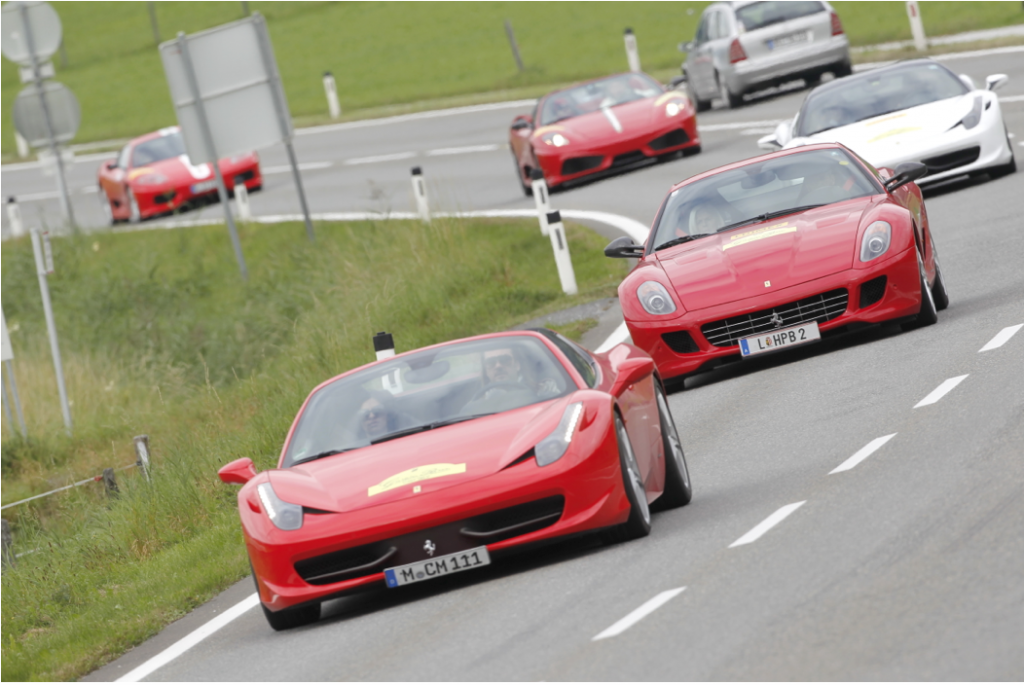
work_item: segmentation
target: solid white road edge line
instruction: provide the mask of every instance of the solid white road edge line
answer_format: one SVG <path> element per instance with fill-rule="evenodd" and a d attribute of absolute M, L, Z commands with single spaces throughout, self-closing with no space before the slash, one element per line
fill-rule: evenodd
<path fill-rule="evenodd" d="M 355 165 L 385 162 L 396 161 L 415 157 L 417 153 L 413 152 L 401 152 L 399 153 L 389 154 L 350 159 L 345 161 L 343 165 Z"/>
<path fill-rule="evenodd" d="M 966 378 L 969 374 L 964 375 L 948 379 L 941 384 L 917 404 L 913 407 L 914 409 L 933 404 L 937 402 Z"/>
<path fill-rule="evenodd" d="M 437 156 L 454 155 L 467 153 L 488 152 L 497 150 L 502 146 L 498 144 L 484 144 L 479 145 L 451 148 L 447 148 L 431 150 L 427 152 L 427 156 Z"/>
<path fill-rule="evenodd" d="M 137 682 L 144 678 L 176 658 L 238 617 L 259 604 L 259 596 L 254 593 L 172 645 L 162 652 L 118 679 L 116 682 Z"/>
<path fill-rule="evenodd" d="M 849 470 L 855 467 L 896 435 L 896 433 L 877 438 L 872 441 L 829 473 L 829 475 Z"/>
<path fill-rule="evenodd" d="M 596 641 L 607 638 L 617 636 L 653 612 L 686 589 L 685 587 L 675 588 L 660 593 L 594 637 L 591 641 Z"/>
<path fill-rule="evenodd" d="M 772 528 L 781 522 L 807 501 L 805 500 L 782 507 L 728 547 L 731 548 L 751 543 L 757 540 Z"/>
<path fill-rule="evenodd" d="M 314 162 L 300 163 L 298 167 L 300 171 L 306 171 L 323 169 L 332 167 L 334 162 L 328 161 L 323 161 L 319 162 Z M 291 172 L 292 168 L 290 165 L 277 166 L 266 167 L 261 170 L 261 174 L 264 175 Z"/>
<path fill-rule="evenodd" d="M 1005 328 L 1001 331 L 983 347 L 979 351 L 979 353 L 992 350 L 1000 347 L 1006 343 L 1015 334 L 1024 326 L 1024 324 L 1020 324 Z"/>
<path fill-rule="evenodd" d="M 630 336 L 626 323 L 622 322 L 610 336 L 594 351 L 598 353 L 609 352 L 612 348 L 628 339 Z"/>

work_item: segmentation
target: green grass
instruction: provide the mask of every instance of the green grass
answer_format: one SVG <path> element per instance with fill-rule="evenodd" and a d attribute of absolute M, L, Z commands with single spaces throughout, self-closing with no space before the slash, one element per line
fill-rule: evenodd
<path fill-rule="evenodd" d="M 380 3 L 249 2 L 266 17 L 293 117 L 301 124 L 327 121 L 321 77 L 326 69 L 334 73 L 346 119 L 390 111 L 416 102 L 420 108 L 470 101 L 506 99 L 510 97 L 534 97 L 554 85 L 627 69 L 622 34 L 627 25 L 636 31 L 643 68 L 663 79 L 678 71 L 682 58 L 675 45 L 693 37 L 704 2 Z M 82 124 L 75 143 L 127 138 L 173 123 L 175 119 L 145 2 L 53 2 L 63 22 L 67 64 L 58 52 L 54 59 L 58 79 L 72 89 L 82 105 Z M 939 35 L 1024 22 L 1020 2 L 922 2 L 921 7 L 927 35 Z M 903 2 L 836 2 L 852 45 L 865 45 L 911 38 Z M 155 4 L 162 40 L 172 39 L 179 30 L 191 33 L 241 18 L 241 2 L 160 2 Z M 10 104 L 21 89 L 16 66 L 5 59 L 2 68 L 2 99 Z M 526 70 L 518 73 L 505 35 L 504 19 L 513 25 Z M 2 151 L 9 156 L 15 149 L 10 106 L 2 111 Z"/>
<path fill-rule="evenodd" d="M 38 549 L 3 572 L 2 680 L 74 680 L 149 637 L 248 572 L 235 506 L 236 489 L 219 483 L 215 470 L 232 459 L 248 455 L 261 470 L 272 466 L 294 414 L 310 390 L 324 379 L 373 360 L 372 334 L 383 329 L 394 334 L 399 352 L 448 339 L 505 329 L 550 311 L 613 295 L 626 267 L 603 256 L 604 238 L 573 224 L 568 233 L 580 295 L 563 296 L 547 239 L 540 238 L 533 220 L 435 220 L 429 227 L 417 222 L 320 223 L 315 247 L 306 240 L 303 224 L 247 225 L 240 229 L 251 280 L 241 282 L 224 226 L 68 237 L 54 240 L 55 273 L 50 282 L 75 428 L 71 438 L 63 430 L 30 246 L 25 239 L 5 243 L 1 257 L 4 307 L 15 353 L 14 368 L 31 438 L 24 441 L 4 422 L 2 495 L 4 504 L 134 461 L 132 435 L 149 434 L 154 478 L 149 484 L 132 469 L 117 473 L 122 496 L 108 501 L 97 483 L 5 511 L 14 528 L 15 552 Z"/>

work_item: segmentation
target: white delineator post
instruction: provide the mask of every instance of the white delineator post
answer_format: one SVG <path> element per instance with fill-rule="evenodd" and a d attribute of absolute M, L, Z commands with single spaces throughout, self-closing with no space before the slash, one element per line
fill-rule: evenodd
<path fill-rule="evenodd" d="M 147 481 L 150 480 L 150 458 L 148 442 L 148 435 L 134 436 L 133 441 L 137 458 L 136 465 L 142 472 Z"/>
<path fill-rule="evenodd" d="M 907 0 L 906 5 L 907 13 L 909 18 L 915 46 L 918 51 L 924 51 L 927 47 L 927 43 L 919 8 L 917 0 Z"/>
<path fill-rule="evenodd" d="M 59 346 L 48 286 L 47 275 L 54 272 L 50 253 L 48 236 L 34 228 L 30 231 L 45 315 L 58 388 L 65 425 L 69 436 L 72 431 L 72 423 L 65 383 Z"/>
<path fill-rule="evenodd" d="M 430 214 L 426 187 L 421 168 L 417 166 L 411 169 L 411 181 L 418 212 L 421 218 L 424 223 L 430 223 Z"/>
<path fill-rule="evenodd" d="M 555 210 L 547 214 L 546 219 L 550 238 L 563 291 L 569 295 L 577 294 L 578 290 L 564 228 L 559 211 Z"/>
<path fill-rule="evenodd" d="M 17 151 L 19 158 L 27 158 L 31 152 L 28 144 L 24 137 L 21 136 L 20 133 L 15 132 L 16 143 Z"/>
<path fill-rule="evenodd" d="M 552 212 L 549 201 L 549 191 L 541 169 L 531 169 L 531 180 L 532 192 L 538 212 L 538 216 L 542 235 L 547 236 L 549 233 L 547 221 L 547 214 Z"/>
<path fill-rule="evenodd" d="M 240 220 L 247 220 L 252 218 L 251 210 L 247 188 L 244 183 L 235 184 L 234 191 L 237 212 Z"/>
<path fill-rule="evenodd" d="M 16 238 L 22 236 L 25 232 L 19 205 L 14 196 L 10 196 L 7 201 L 7 210 L 10 226 L 11 237 Z"/>
<path fill-rule="evenodd" d="M 340 104 L 338 98 L 335 79 L 331 71 L 325 71 L 323 75 L 323 83 L 328 105 L 330 117 L 333 119 L 339 118 L 341 114 Z"/>
<path fill-rule="evenodd" d="M 626 53 L 630 71 L 635 72 L 640 72 L 641 68 L 638 50 L 636 37 L 631 28 L 626 28 L 624 32 L 624 38 Z"/>

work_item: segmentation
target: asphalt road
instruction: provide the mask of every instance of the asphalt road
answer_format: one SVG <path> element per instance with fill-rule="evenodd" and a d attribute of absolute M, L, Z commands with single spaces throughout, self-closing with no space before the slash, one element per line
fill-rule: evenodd
<path fill-rule="evenodd" d="M 1024 680 L 1024 330 L 997 347 L 980 351 L 1006 328 L 1024 323 L 1024 172 L 995 181 L 954 184 L 928 193 L 927 204 L 952 303 L 937 325 L 907 333 L 870 330 L 770 359 L 745 362 L 697 377 L 669 398 L 694 479 L 694 501 L 683 509 L 655 515 L 651 537 L 607 548 L 585 538 L 484 569 L 397 591 L 382 590 L 325 604 L 320 623 L 276 634 L 254 608 L 147 676 L 157 680 Z M 306 133 L 296 139 L 302 163 L 331 163 L 304 173 L 313 211 L 410 210 L 409 166 L 423 165 L 435 205 L 445 209 L 530 208 L 515 184 L 504 135 L 515 108 Z M 704 153 L 553 195 L 554 207 L 611 211 L 648 223 L 670 184 L 697 171 L 754 154 L 757 135 L 796 110 L 802 90 L 760 99 L 739 110 L 702 115 Z M 107 681 L 123 676 L 253 593 L 247 579 L 146 643 L 86 679 Z M 1016 145 L 1024 136 L 1024 53 L 952 60 L 953 67 L 982 81 L 988 73 L 1009 73 L 1004 112 Z M 252 198 L 255 213 L 297 212 L 288 174 L 268 174 L 266 189 Z M 47 191 L 31 172 L 4 169 L 4 194 Z M 75 168 L 72 187 L 88 187 L 93 171 Z M 96 196 L 75 196 L 84 224 Z M 662 603 L 635 621 L 622 621 L 654 599 Z M 750 543 L 741 544 L 769 518 L 777 523 Z M 948 379 L 960 380 L 936 401 L 925 403 Z M 284 164 L 282 153 L 265 153 L 264 168 Z M 25 205 L 46 216 L 54 200 Z M 496 146 L 447 154 L 430 151 Z"/>

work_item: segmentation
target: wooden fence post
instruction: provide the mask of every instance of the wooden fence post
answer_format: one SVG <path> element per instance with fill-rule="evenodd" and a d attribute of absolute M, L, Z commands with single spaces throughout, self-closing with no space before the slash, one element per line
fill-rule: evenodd
<path fill-rule="evenodd" d="M 114 469 L 108 467 L 103 470 L 102 474 L 102 478 L 108 498 L 114 498 L 119 496 L 119 490 L 114 473 Z"/>

